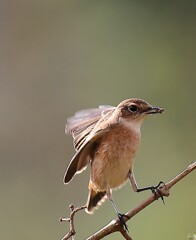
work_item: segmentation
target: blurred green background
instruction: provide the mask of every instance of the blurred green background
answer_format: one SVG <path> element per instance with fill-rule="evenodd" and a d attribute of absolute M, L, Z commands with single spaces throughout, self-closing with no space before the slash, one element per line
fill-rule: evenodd
<path fill-rule="evenodd" d="M 24 0 L 12 1 L 0 0 L 0 155 L 0 187 L 1 191 L 0 204 L 0 239 L 61 239 L 68 229 L 68 224 L 62 224 L 58 221 L 60 217 L 69 215 L 69 204 L 84 204 L 87 198 L 88 190 L 89 169 L 77 176 L 67 187 L 62 182 L 65 169 L 74 152 L 71 137 L 64 135 L 64 126 L 67 118 L 76 111 L 104 104 L 115 105 L 126 98 L 135 97 L 143 98 L 154 105 L 164 107 L 166 113 L 147 119 L 142 128 L 142 143 L 134 167 L 136 177 L 139 185 L 144 186 L 155 184 L 162 180 L 167 182 L 187 166 L 196 157 L 195 135 L 196 113 L 195 101 L 196 79 L 196 1 L 122 1 L 116 0 L 100 1 L 62 1 Z M 195 171 L 173 188 L 165 206 L 159 200 L 150 206 L 128 223 L 130 232 L 134 239 L 174 239 L 183 240 L 196 229 L 196 190 L 195 186 L 196 176 Z M 77 239 L 83 239 L 116 217 L 110 203 L 106 201 L 92 216 L 82 212 L 78 213 L 76 220 Z M 135 194 L 128 184 L 113 194 L 118 208 L 123 212 L 135 206 L 149 195 L 149 193 Z M 106 239 L 122 239 L 117 232 Z"/>

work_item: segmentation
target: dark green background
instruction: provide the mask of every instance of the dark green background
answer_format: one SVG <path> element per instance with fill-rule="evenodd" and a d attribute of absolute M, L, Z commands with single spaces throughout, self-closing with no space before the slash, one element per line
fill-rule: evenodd
<path fill-rule="evenodd" d="M 64 135 L 64 126 L 67 118 L 77 110 L 94 107 L 103 104 L 115 105 L 126 98 L 135 97 L 143 98 L 154 105 L 164 107 L 166 113 L 147 119 L 142 128 L 142 144 L 135 163 L 135 175 L 140 186 L 156 184 L 159 180 L 168 181 L 195 159 L 196 152 L 195 137 L 196 109 L 195 105 L 196 75 L 196 1 L 127 1 L 107 0 L 75 1 L 57 0 L 53 1 L 33 0 L 0 0 L 0 155 L 0 187 L 1 191 L 0 204 L 0 239 L 59 239 L 68 231 L 68 225 L 57 222 L 60 217 L 69 215 L 69 204 L 85 204 L 88 190 L 89 169 L 74 179 L 67 187 L 62 182 L 65 169 L 74 152 L 71 137 Z M 196 174 L 192 173 L 173 188 L 165 206 L 159 200 L 150 206 L 128 223 L 130 232 L 134 239 L 173 239 L 183 240 L 196 229 L 195 188 Z M 82 212 L 78 213 L 76 221 L 77 239 L 84 239 L 116 216 L 110 204 L 107 200 L 92 216 Z M 135 194 L 128 183 L 123 189 L 114 192 L 115 201 L 122 213 L 135 206 L 149 195 L 149 193 Z M 106 239 L 119 239 L 120 235 L 114 234 Z"/>

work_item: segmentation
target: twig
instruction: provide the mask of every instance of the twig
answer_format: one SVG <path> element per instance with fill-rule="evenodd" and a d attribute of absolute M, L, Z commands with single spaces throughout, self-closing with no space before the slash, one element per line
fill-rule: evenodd
<path fill-rule="evenodd" d="M 75 213 L 86 208 L 86 206 L 79 206 L 75 208 L 74 209 L 74 205 L 72 203 L 69 207 L 70 209 L 70 217 L 68 218 L 60 218 L 60 221 L 63 222 L 69 222 L 70 224 L 70 228 L 69 232 L 60 240 L 66 240 L 70 238 L 71 237 L 73 237 L 76 233 L 74 225 L 74 217 Z"/>
<path fill-rule="evenodd" d="M 160 186 L 160 187 L 156 193 L 156 196 L 153 194 L 137 206 L 125 214 L 124 221 L 126 222 L 129 220 L 138 213 L 153 202 L 162 196 L 169 196 L 169 189 L 171 188 L 178 182 L 194 170 L 196 169 L 196 160 L 195 162 L 191 164 L 183 171 L 175 177 L 165 184 Z M 110 234 L 114 232 L 120 232 L 125 239 L 132 240 L 132 239 L 129 235 L 124 229 L 120 223 L 119 219 L 113 219 L 113 220 L 101 229 L 86 239 L 87 240 L 97 240 L 101 239 Z M 81 206 L 71 211 L 70 217 L 68 221 L 70 221 L 70 230 L 62 240 L 65 240 L 69 238 L 75 234 L 75 232 L 73 224 L 73 218 L 75 213 L 80 210 Z M 84 207 L 84 205 L 82 209 L 86 208 Z"/>
<path fill-rule="evenodd" d="M 123 228 L 124 229 L 120 230 L 121 233 L 123 237 L 127 240 L 132 240 L 132 239 L 129 235 L 127 231 Z"/>

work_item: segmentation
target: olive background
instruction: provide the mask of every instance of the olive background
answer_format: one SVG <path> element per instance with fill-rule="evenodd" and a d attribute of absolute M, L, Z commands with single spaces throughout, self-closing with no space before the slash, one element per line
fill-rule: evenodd
<path fill-rule="evenodd" d="M 105 1 L 57 0 L 27 0 L 10 1 L 0 0 L 0 153 L 0 187 L 1 191 L 0 204 L 0 239 L 61 239 L 68 230 L 68 223 L 59 223 L 59 217 L 69 216 L 69 204 L 80 205 L 86 202 L 88 191 L 89 169 L 74 178 L 70 184 L 65 186 L 62 181 L 65 170 L 74 152 L 71 136 L 64 135 L 66 119 L 80 109 L 91 108 L 101 105 L 116 105 L 125 98 L 138 97 L 146 100 L 155 106 L 165 107 L 164 114 L 149 117 L 142 126 L 142 143 L 134 165 L 134 172 L 140 187 L 156 184 L 161 180 L 167 182 L 181 171 L 196 158 L 195 134 L 196 112 L 195 100 L 196 82 L 196 1 L 161 1 L 109 0 Z M 133 239 L 174 239 L 183 240 L 196 230 L 196 210 L 195 206 L 196 192 L 196 175 L 194 171 L 172 189 L 170 197 L 165 199 L 165 206 L 159 199 L 128 222 L 129 230 Z M 91 216 L 82 211 L 78 213 L 75 220 L 77 235 L 76 239 L 84 239 L 116 217 L 115 213 L 108 200 Z M 116 204 L 122 213 L 132 208 L 149 196 L 150 192 L 136 194 L 128 184 L 113 193 Z M 107 239 L 121 239 L 120 234 L 116 233 L 107 237 Z"/>

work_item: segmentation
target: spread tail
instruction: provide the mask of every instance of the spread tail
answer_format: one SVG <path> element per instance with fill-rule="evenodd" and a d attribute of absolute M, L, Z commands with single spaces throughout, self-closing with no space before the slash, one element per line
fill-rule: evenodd
<path fill-rule="evenodd" d="M 100 206 L 104 201 L 106 196 L 106 192 L 97 192 L 92 189 L 89 189 L 89 193 L 87 202 L 86 206 L 87 204 L 86 212 L 90 214 L 92 214 L 94 211 L 96 207 L 97 209 L 99 204 Z"/>

